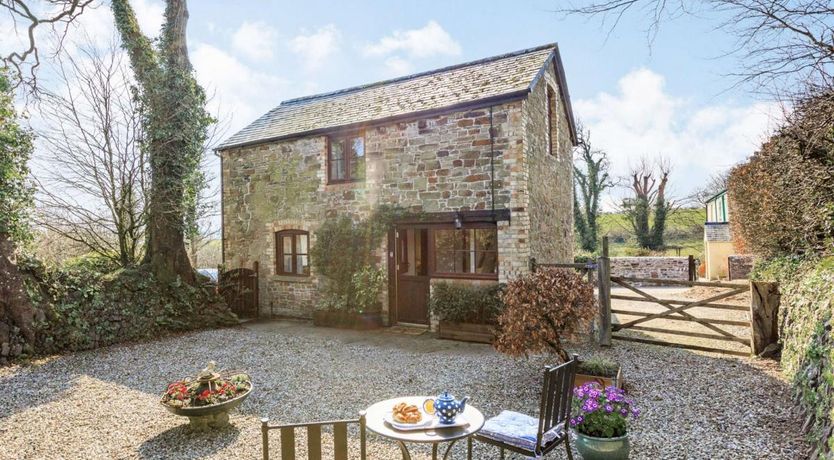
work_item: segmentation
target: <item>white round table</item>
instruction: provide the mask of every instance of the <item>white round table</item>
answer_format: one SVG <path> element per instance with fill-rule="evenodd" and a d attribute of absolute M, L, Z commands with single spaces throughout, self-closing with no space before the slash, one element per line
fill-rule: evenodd
<path fill-rule="evenodd" d="M 382 436 L 396 441 L 400 448 L 404 460 L 412 460 L 405 443 L 432 443 L 432 460 L 438 459 L 438 447 L 440 443 L 449 442 L 442 459 L 447 458 L 453 445 L 458 441 L 474 434 L 481 430 L 485 421 L 483 414 L 476 408 L 467 403 L 462 415 L 468 424 L 464 426 L 449 427 L 407 431 L 395 429 L 384 421 L 386 414 L 390 414 L 395 404 L 403 401 L 421 408 L 425 400 L 433 397 L 427 396 L 412 396 L 395 398 L 375 403 L 366 409 L 366 425 L 367 429 Z"/>

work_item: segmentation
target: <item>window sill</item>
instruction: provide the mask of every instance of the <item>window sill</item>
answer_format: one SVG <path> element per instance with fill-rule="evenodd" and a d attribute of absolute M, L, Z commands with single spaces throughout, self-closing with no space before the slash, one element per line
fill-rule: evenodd
<path fill-rule="evenodd" d="M 276 274 L 271 276 L 271 280 L 274 281 L 294 283 L 312 283 L 313 281 L 311 276 L 300 276 L 286 275 Z"/>
<path fill-rule="evenodd" d="M 365 187 L 365 180 L 355 180 L 357 181 L 352 181 L 330 182 L 325 185 L 325 191 L 337 191 L 357 189 Z"/>

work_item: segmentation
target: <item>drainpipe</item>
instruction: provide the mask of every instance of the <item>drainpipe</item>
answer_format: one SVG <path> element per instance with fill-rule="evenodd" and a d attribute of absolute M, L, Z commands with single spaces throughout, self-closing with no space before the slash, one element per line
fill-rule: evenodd
<path fill-rule="evenodd" d="M 225 265 L 225 238 L 224 215 L 224 205 L 223 201 L 224 191 L 223 168 L 223 157 L 221 153 L 216 149 L 214 149 L 214 155 L 218 157 L 220 161 L 220 186 L 221 201 L 220 205 L 221 219 L 221 265 Z M 219 270 L 218 272 L 218 281 L 219 279 Z"/>
<path fill-rule="evenodd" d="M 489 129 L 490 143 L 490 168 L 491 198 L 491 208 L 493 221 L 497 222 L 495 210 L 495 181 L 494 158 L 494 147 L 495 129 L 493 125 L 493 106 L 490 106 L 489 111 L 489 117 L 490 125 Z"/>

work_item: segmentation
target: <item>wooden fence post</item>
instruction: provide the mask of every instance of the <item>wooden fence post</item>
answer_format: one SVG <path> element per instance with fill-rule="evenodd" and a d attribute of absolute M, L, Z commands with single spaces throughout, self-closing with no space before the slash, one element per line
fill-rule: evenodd
<path fill-rule="evenodd" d="M 695 265 L 695 261 L 694 256 L 690 254 L 688 257 L 688 265 L 689 277 L 689 281 L 697 281 L 698 279 L 697 268 Z"/>
<path fill-rule="evenodd" d="M 780 302 L 779 283 L 750 281 L 751 297 L 751 351 L 753 355 L 758 355 L 764 352 L 769 345 L 778 343 L 779 338 L 778 321 L 778 313 Z"/>
<path fill-rule="evenodd" d="M 609 242 L 607 235 L 602 239 L 602 256 L 598 258 L 597 267 L 598 273 L 599 313 L 599 343 L 603 346 L 611 346 L 611 296 L 610 263 L 608 246 Z"/>

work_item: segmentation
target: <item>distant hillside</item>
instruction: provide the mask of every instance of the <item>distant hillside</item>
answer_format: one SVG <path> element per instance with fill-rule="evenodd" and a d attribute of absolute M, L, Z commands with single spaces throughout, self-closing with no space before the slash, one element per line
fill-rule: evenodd
<path fill-rule="evenodd" d="M 680 254 L 685 256 L 691 254 L 698 258 L 702 258 L 703 252 L 703 226 L 706 217 L 705 208 L 688 208 L 675 211 L 668 219 L 664 243 L 668 246 L 681 246 Z M 619 256 L 638 255 L 677 255 L 677 250 L 672 248 L 667 249 L 664 253 L 651 254 L 637 247 L 636 240 L 633 230 L 622 213 L 606 213 L 600 216 L 600 236 L 609 235 L 611 255 Z"/>

